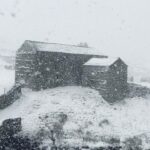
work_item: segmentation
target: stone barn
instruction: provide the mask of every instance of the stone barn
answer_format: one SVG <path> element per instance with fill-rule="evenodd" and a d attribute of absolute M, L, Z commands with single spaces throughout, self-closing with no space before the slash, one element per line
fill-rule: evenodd
<path fill-rule="evenodd" d="M 98 90 L 104 98 L 110 102 L 114 102 L 114 101 L 122 99 L 125 97 L 127 90 L 127 65 L 119 58 L 111 58 L 107 57 L 109 58 L 92 58 L 83 65 L 82 83 L 84 87 L 85 86 L 90 87 Z"/>
<path fill-rule="evenodd" d="M 52 43 L 38 42 L 34 41 L 30 41 L 26 40 L 23 44 L 18 50 L 16 54 L 15 75 L 15 79 L 16 83 L 22 83 L 27 87 L 37 90 L 48 88 L 51 88 L 59 86 L 72 85 L 81 85 L 82 79 L 81 80 L 82 74 L 82 68 L 83 64 L 89 60 L 89 59 L 94 57 L 99 58 L 104 58 L 108 57 L 98 53 L 95 49 L 76 46 Z"/>
<path fill-rule="evenodd" d="M 49 43 L 32 41 L 26 40 L 18 50 L 16 54 L 15 75 L 15 83 L 21 83 L 25 86 L 35 90 L 58 87 L 59 86 L 76 85 L 80 85 L 90 87 L 95 89 L 99 91 L 104 98 L 110 102 L 113 102 L 118 99 L 122 99 L 125 95 L 127 91 L 127 65 L 119 58 L 110 58 L 107 56 L 99 53 L 99 52 L 92 48 L 83 47 L 79 46 L 68 45 L 53 43 Z"/>

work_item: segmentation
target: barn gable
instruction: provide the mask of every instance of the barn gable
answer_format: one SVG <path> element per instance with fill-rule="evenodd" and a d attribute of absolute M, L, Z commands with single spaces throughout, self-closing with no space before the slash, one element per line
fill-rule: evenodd
<path fill-rule="evenodd" d="M 127 67 L 128 65 L 121 58 L 117 58 L 116 61 L 112 65 L 110 65 L 110 67 L 114 65 L 116 66 L 117 64 L 123 66 L 123 67 Z M 116 64 L 116 65 L 115 64 Z"/>
<path fill-rule="evenodd" d="M 17 53 L 24 54 L 35 54 L 37 51 L 36 47 L 29 41 L 27 39 L 21 46 L 18 50 Z"/>
<path fill-rule="evenodd" d="M 99 91 L 104 98 L 106 100 L 110 102 L 114 102 L 114 101 L 122 99 L 125 95 L 127 91 L 127 65 L 119 58 L 111 58 L 107 57 L 109 58 L 92 58 L 83 65 L 82 84 L 83 86 L 87 86 L 95 89 Z"/>

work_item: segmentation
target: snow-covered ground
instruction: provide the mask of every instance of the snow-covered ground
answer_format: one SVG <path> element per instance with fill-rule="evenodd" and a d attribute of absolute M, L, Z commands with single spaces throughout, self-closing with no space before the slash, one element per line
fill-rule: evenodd
<path fill-rule="evenodd" d="M 150 107 L 150 97 L 145 98 L 139 98 L 125 99 L 124 101 L 116 103 L 117 104 L 109 105 L 101 96 L 98 92 L 92 89 L 74 86 L 70 86 L 66 87 L 60 87 L 52 89 L 49 89 L 37 92 L 27 89 L 23 89 L 23 94 L 21 98 L 5 109 L 0 111 L 0 124 L 4 120 L 10 118 L 18 117 L 22 117 L 23 129 L 23 133 L 28 134 L 32 136 L 37 134 L 42 128 L 46 131 L 46 127 L 41 118 L 45 118 L 48 122 L 50 126 L 57 122 L 58 122 L 57 115 L 62 113 L 67 115 L 67 120 L 62 124 L 63 136 L 64 134 L 63 141 L 70 143 L 83 144 L 83 139 L 88 136 L 94 139 L 98 139 L 102 136 L 109 136 L 118 137 L 122 139 L 128 137 L 136 135 L 145 135 L 149 137 L 150 129 L 150 117 L 149 113 Z M 9 88 L 13 85 L 14 81 L 14 70 L 7 70 L 4 68 L 5 62 L 0 62 L 0 92 L 3 93 L 4 88 Z M 99 144 L 97 143 L 89 143 L 92 145 Z"/>
<path fill-rule="evenodd" d="M 13 104 L 7 108 L 0 111 L 0 121 L 2 122 L 4 119 L 16 117 L 23 117 L 23 132 L 31 135 L 35 135 L 42 127 L 43 123 L 39 117 L 40 117 L 52 114 L 63 113 L 67 115 L 68 119 L 63 126 L 63 130 L 66 136 L 77 139 L 81 142 L 81 139 L 87 134 L 85 133 L 90 133 L 92 137 L 99 137 L 105 135 L 109 135 L 122 138 L 129 137 L 134 135 L 138 135 L 150 132 L 150 117 L 149 113 L 150 107 L 150 102 L 149 98 L 147 99 L 139 98 L 127 99 L 122 102 L 110 105 L 105 101 L 102 98 L 98 93 L 98 92 L 89 88 L 77 87 L 72 86 L 70 87 L 62 87 L 36 92 L 34 92 L 28 89 L 24 89 L 22 98 L 18 100 Z M 76 132 L 82 129 L 82 135 L 79 136 Z M 53 122 L 51 117 L 49 123 Z"/>

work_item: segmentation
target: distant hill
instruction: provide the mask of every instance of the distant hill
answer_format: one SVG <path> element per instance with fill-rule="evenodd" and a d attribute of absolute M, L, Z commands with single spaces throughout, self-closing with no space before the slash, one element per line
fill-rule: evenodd
<path fill-rule="evenodd" d="M 4 56 L 0 55 L 0 95 L 7 91 L 13 86 L 15 77 L 15 69 L 14 71 L 15 60 L 13 56 Z"/>
<path fill-rule="evenodd" d="M 15 51 L 13 51 L 5 49 L 1 49 L 0 52 L 0 67 L 5 67 L 9 69 L 10 68 L 14 68 L 15 62 Z"/>
<path fill-rule="evenodd" d="M 0 49 L 0 55 L 3 56 L 15 56 L 15 52 L 16 53 L 14 50 L 4 49 Z"/>
<path fill-rule="evenodd" d="M 150 84 L 150 69 L 146 68 L 144 68 L 136 66 L 130 66 L 129 64 L 128 71 L 128 77 L 130 81 L 131 77 L 133 77 L 133 82 L 139 83 L 142 82 L 149 82 Z"/>

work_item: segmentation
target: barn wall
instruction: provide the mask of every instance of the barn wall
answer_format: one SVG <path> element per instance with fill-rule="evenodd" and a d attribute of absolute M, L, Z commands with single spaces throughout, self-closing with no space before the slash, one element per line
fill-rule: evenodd
<path fill-rule="evenodd" d="M 93 66 L 85 66 L 83 67 L 82 84 L 84 86 L 90 87 L 95 89 L 98 90 L 105 100 L 109 101 L 110 102 L 115 102 L 116 100 L 120 100 L 124 98 L 127 92 L 127 66 L 119 60 L 116 63 L 109 67 Z"/>
<path fill-rule="evenodd" d="M 16 55 L 16 61 L 15 68 L 16 72 L 15 79 L 16 83 L 21 82 L 23 82 L 25 86 L 29 87 L 30 88 L 40 90 L 38 89 L 45 88 L 51 88 L 59 86 L 72 85 L 80 85 L 81 83 L 82 67 L 83 64 L 93 57 L 98 57 L 100 58 L 105 56 L 93 55 L 89 55 L 75 54 L 52 52 L 37 51 L 36 48 L 27 41 L 21 47 L 17 52 Z"/>
<path fill-rule="evenodd" d="M 81 84 L 82 66 L 85 62 L 89 60 L 89 59 L 94 56 L 88 55 L 71 54 L 52 52 L 38 52 L 37 55 L 37 63 L 38 61 L 37 67 L 38 73 L 36 77 L 37 81 L 37 86 L 39 89 L 44 88 L 51 88 L 59 86 L 72 85 L 79 85 Z"/>
<path fill-rule="evenodd" d="M 8 92 L 0 96 L 0 103 L 1 101 L 0 105 L 0 109 L 3 109 L 7 107 L 11 104 L 16 100 L 20 98 L 21 94 L 21 85 L 14 85 Z"/>
<path fill-rule="evenodd" d="M 127 65 L 126 65 L 119 60 L 116 63 L 111 66 L 110 65 L 109 78 L 108 82 L 109 86 L 109 89 L 110 93 L 109 91 L 110 96 L 108 97 L 112 97 L 112 101 L 115 100 L 119 99 L 123 99 L 125 96 L 127 92 Z"/>
<path fill-rule="evenodd" d="M 36 53 L 31 51 L 30 52 L 27 45 L 25 46 L 24 46 L 20 49 L 18 50 L 16 54 L 15 71 L 15 82 L 18 83 L 22 83 L 26 86 L 32 88 L 34 88 L 35 84 L 34 83 L 34 74 L 36 71 Z"/>
<path fill-rule="evenodd" d="M 99 91 L 101 95 L 106 95 L 108 92 L 107 88 L 108 86 L 107 79 L 108 81 L 109 75 L 107 71 L 108 68 L 107 67 L 93 66 L 84 66 L 83 69 L 82 81 L 82 85 L 85 86 L 93 88 Z"/>

